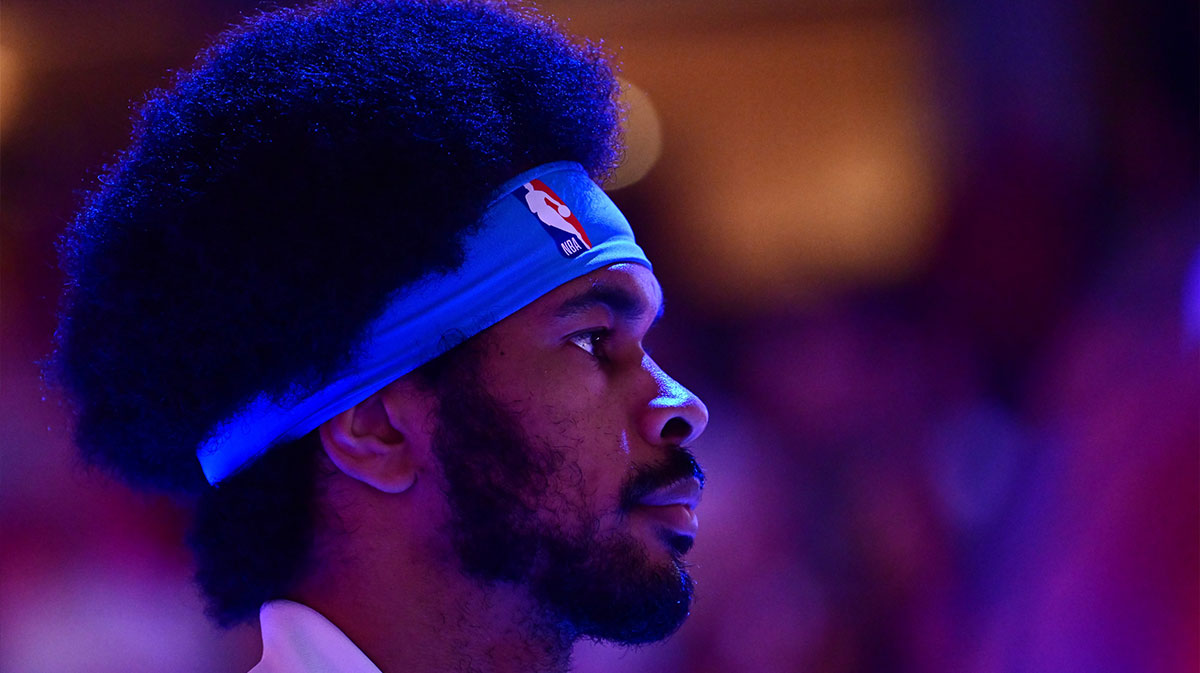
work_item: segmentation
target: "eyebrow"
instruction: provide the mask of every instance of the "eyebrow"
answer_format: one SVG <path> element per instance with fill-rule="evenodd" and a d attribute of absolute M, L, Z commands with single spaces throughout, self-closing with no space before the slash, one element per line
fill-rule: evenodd
<path fill-rule="evenodd" d="M 605 307 L 624 320 L 632 322 L 639 320 L 650 310 L 642 297 L 621 286 L 609 283 L 597 282 L 587 290 L 564 301 L 555 312 L 557 318 L 567 318 L 575 316 L 598 305 Z M 665 302 L 659 306 L 653 322 L 657 323 L 662 317 L 665 307 Z"/>

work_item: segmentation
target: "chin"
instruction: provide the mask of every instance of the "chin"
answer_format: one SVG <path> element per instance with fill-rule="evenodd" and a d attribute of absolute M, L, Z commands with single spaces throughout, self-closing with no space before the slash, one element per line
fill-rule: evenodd
<path fill-rule="evenodd" d="M 591 628 L 580 635 L 598 640 L 625 645 L 638 645 L 662 641 L 677 631 L 689 615 L 692 598 L 693 582 L 686 572 L 679 569 L 673 586 L 661 588 L 657 596 L 647 594 L 636 604 L 626 604 L 627 612 L 615 619 L 606 623 L 593 623 Z"/>
<path fill-rule="evenodd" d="M 663 640 L 679 629 L 689 614 L 695 585 L 679 556 L 690 547 L 691 538 L 684 536 L 684 540 L 671 540 L 671 559 L 655 561 L 644 545 L 628 535 L 600 541 L 591 546 L 584 562 L 555 564 L 555 570 L 544 573 L 538 578 L 536 590 L 544 604 L 552 607 L 564 629 L 578 637 L 629 645 L 644 644 Z"/>

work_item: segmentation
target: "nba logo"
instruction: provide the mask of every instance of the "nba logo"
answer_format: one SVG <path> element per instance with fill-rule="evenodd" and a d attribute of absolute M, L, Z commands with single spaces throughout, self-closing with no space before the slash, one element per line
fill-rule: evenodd
<path fill-rule="evenodd" d="M 568 258 L 573 258 L 593 246 L 581 224 L 566 204 L 542 181 L 535 179 L 525 184 L 513 194 L 522 197 L 529 210 L 538 217 L 543 227 L 555 241 L 561 253 Z M 526 190 L 522 196 L 521 189 Z"/>

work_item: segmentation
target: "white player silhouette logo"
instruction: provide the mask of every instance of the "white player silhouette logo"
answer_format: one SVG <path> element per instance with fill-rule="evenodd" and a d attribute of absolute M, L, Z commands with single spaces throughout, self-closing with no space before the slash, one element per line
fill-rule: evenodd
<path fill-rule="evenodd" d="M 571 258 L 592 247 L 589 239 L 581 224 L 566 204 L 542 181 L 534 179 L 522 186 L 527 190 L 524 197 L 527 206 L 539 219 L 558 244 L 560 250 L 566 257 Z"/>

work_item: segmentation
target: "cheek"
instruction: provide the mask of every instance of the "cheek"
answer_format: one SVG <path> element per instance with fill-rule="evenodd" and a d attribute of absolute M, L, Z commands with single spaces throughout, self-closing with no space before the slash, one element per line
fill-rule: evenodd
<path fill-rule="evenodd" d="M 555 357 L 545 357 L 530 366 L 517 365 L 521 358 L 505 359 L 504 366 L 491 380 L 506 382 L 493 390 L 493 395 L 517 414 L 531 435 L 539 435 L 551 445 L 558 447 L 595 443 L 600 439 L 610 446 L 625 445 L 624 437 L 627 422 L 620 410 L 618 396 L 609 386 L 606 375 L 583 357 L 575 357 L 568 351 L 550 353 Z"/>
<path fill-rule="evenodd" d="M 618 501 L 620 487 L 632 472 L 630 421 L 617 391 L 612 388 L 605 372 L 582 357 L 574 358 L 570 352 L 533 353 L 510 351 L 497 359 L 488 381 L 505 383 L 494 387 L 492 394 L 515 415 L 534 446 L 549 447 L 563 454 L 563 466 L 551 480 L 558 497 L 576 507 L 583 507 L 594 512 L 613 509 Z"/>
<path fill-rule="evenodd" d="M 595 469 L 611 472 L 615 465 L 627 466 L 630 458 L 630 421 L 614 391 L 587 376 L 565 381 L 548 388 L 549 396 L 543 400 L 540 424 L 550 443 L 558 446 L 573 447 L 581 465 L 594 465 Z"/>
<path fill-rule="evenodd" d="M 577 422 L 564 422 L 554 425 L 564 431 L 557 437 L 548 438 L 552 442 L 557 440 L 567 454 L 565 461 L 575 473 L 559 481 L 565 499 L 573 502 L 593 518 L 615 515 L 619 508 L 621 488 L 632 473 L 628 433 L 618 424 L 600 414 L 594 413 Z M 605 528 L 612 524 L 602 519 L 600 523 Z"/>
<path fill-rule="evenodd" d="M 604 512 L 615 511 L 619 503 L 621 487 L 632 471 L 630 437 L 623 418 L 611 407 L 573 387 L 564 389 L 556 400 L 528 406 L 522 423 L 536 446 L 549 447 L 562 454 L 562 466 L 551 482 L 559 497 L 573 508 L 588 512 L 594 517 Z"/>

